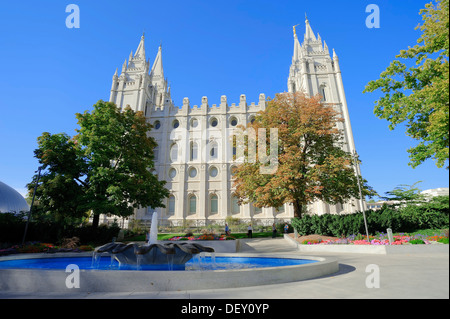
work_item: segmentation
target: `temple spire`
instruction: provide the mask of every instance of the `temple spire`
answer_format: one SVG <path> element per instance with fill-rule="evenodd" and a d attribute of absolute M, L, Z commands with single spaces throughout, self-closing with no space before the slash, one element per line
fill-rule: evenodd
<path fill-rule="evenodd" d="M 338 57 L 336 53 L 334 47 L 333 49 L 333 59 L 338 59 Z"/>
<path fill-rule="evenodd" d="M 309 21 L 305 12 L 305 25 L 306 23 L 305 32 L 304 40 L 306 41 L 310 39 L 314 41 L 318 41 L 317 40 L 311 27 L 309 23 Z"/>
<path fill-rule="evenodd" d="M 141 39 L 137 49 L 134 55 L 134 58 L 139 58 L 143 60 L 147 59 L 145 57 L 145 31 L 141 37 Z"/>
<path fill-rule="evenodd" d="M 164 75 L 162 59 L 162 44 L 160 44 L 157 55 L 153 64 L 150 75 L 155 78 L 156 77 L 160 77 L 160 79 L 164 80 Z"/>
<path fill-rule="evenodd" d="M 302 53 L 301 46 L 298 40 L 298 38 L 296 32 L 296 28 L 298 25 L 298 24 L 294 26 L 293 25 L 294 41 L 294 47 L 293 62 L 300 59 L 302 57 Z"/>

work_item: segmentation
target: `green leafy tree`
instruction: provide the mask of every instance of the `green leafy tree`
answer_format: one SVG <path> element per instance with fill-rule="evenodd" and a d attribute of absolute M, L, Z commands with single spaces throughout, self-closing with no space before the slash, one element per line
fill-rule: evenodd
<path fill-rule="evenodd" d="M 396 201 L 400 203 L 395 205 L 406 204 L 404 203 L 412 204 L 424 202 L 426 198 L 425 194 L 421 194 L 421 190 L 415 186 L 423 181 L 419 181 L 411 185 L 401 185 L 397 186 L 394 190 L 386 192 L 387 197 L 382 198 L 389 201 Z"/>
<path fill-rule="evenodd" d="M 389 128 L 393 130 L 398 124 L 406 122 L 407 135 L 419 141 L 418 145 L 409 149 L 410 159 L 409 165 L 415 168 L 426 160 L 432 158 L 440 169 L 449 160 L 449 22 L 449 0 L 441 0 L 426 5 L 420 12 L 424 23 L 416 27 L 422 31 L 421 37 L 417 40 L 418 44 L 400 52 L 396 57 L 409 61 L 415 61 L 414 65 L 408 68 L 406 64 L 398 60 L 392 61 L 390 65 L 380 76 L 378 80 L 369 82 L 365 88 L 364 92 L 373 92 L 379 88 L 384 95 L 375 104 L 374 112 L 376 116 L 390 122 Z"/>
<path fill-rule="evenodd" d="M 63 133 L 53 135 L 45 131 L 38 139 L 39 148 L 35 150 L 35 157 L 38 158 L 43 170 L 40 177 L 39 186 L 36 190 L 36 197 L 35 206 L 33 210 L 33 219 L 42 222 L 55 222 L 61 226 L 77 224 L 81 222 L 83 218 L 87 216 L 88 207 L 85 204 L 83 189 L 80 184 L 81 170 L 82 161 L 78 155 L 76 146 L 73 140 L 67 134 Z M 29 198 L 32 197 L 37 177 L 35 176 L 32 182 L 27 185 L 29 190 Z"/>
<path fill-rule="evenodd" d="M 77 216 L 83 212 L 91 210 L 94 214 L 93 227 L 98 226 L 99 214 L 111 214 L 120 217 L 126 217 L 132 215 L 136 207 L 164 207 L 163 200 L 170 194 L 164 186 L 166 181 L 160 181 L 154 173 L 154 149 L 157 145 L 154 139 L 148 135 L 152 127 L 146 120 L 142 112 L 135 112 L 128 107 L 121 111 L 114 103 L 99 101 L 91 112 L 76 115 L 80 127 L 77 131 L 77 135 L 72 138 L 65 134 L 56 134 L 44 133 L 38 139 L 38 149 L 35 150 L 35 154 L 43 168 L 42 181 L 38 188 L 37 198 L 42 209 L 47 212 Z M 30 192 L 34 185 L 30 182 L 29 186 Z"/>

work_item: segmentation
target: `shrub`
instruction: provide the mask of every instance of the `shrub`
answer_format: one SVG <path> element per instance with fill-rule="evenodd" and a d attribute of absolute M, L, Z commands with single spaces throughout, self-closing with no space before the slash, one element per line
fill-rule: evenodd
<path fill-rule="evenodd" d="M 88 244 L 103 244 L 111 241 L 113 237 L 117 237 L 120 229 L 118 225 L 114 224 L 110 226 L 104 225 L 94 228 L 88 225 L 78 227 L 63 225 L 58 223 L 46 221 L 44 222 L 39 222 L 31 220 L 27 231 L 26 240 L 28 242 L 38 241 L 41 242 L 60 243 L 65 238 L 79 237 L 79 244 L 85 245 Z M 22 241 L 26 222 L 22 216 L 8 213 L 4 213 L 0 215 L 0 243 L 8 243 L 9 245 L 20 244 Z"/>
<path fill-rule="evenodd" d="M 411 244 L 425 244 L 425 242 L 423 240 L 419 239 L 413 239 L 408 242 Z"/>
<path fill-rule="evenodd" d="M 366 215 L 369 233 L 372 234 L 391 228 L 394 232 L 413 232 L 420 229 L 445 229 L 449 227 L 449 204 L 440 198 L 420 205 L 411 204 L 400 208 L 385 206 L 380 211 L 365 211 Z M 334 215 L 328 214 L 320 215 L 305 215 L 300 219 L 296 218 L 292 219 L 291 224 L 297 231 L 299 235 L 319 234 L 320 235 L 340 237 L 360 233 L 366 233 L 365 228 L 363 214 L 359 213 L 344 215 Z"/>
<path fill-rule="evenodd" d="M 63 248 L 74 249 L 78 247 L 80 240 L 78 237 L 73 237 L 71 238 L 63 238 L 61 242 L 61 248 Z"/>

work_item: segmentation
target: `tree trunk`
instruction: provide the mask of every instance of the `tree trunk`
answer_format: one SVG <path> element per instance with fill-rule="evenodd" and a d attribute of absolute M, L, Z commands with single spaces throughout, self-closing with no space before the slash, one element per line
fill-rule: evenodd
<path fill-rule="evenodd" d="M 96 214 L 94 213 L 92 225 L 93 228 L 98 228 L 99 222 L 99 214 Z"/>
<path fill-rule="evenodd" d="M 303 205 L 298 201 L 294 201 L 293 205 L 294 207 L 294 218 L 300 218 L 302 217 L 302 213 Z"/>

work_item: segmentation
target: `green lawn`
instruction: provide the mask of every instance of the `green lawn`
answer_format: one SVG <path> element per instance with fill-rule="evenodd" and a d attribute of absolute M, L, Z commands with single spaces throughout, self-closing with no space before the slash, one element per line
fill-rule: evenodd
<path fill-rule="evenodd" d="M 158 240 L 168 240 L 173 237 L 176 236 L 183 236 L 186 234 L 184 233 L 161 233 L 159 234 L 158 235 Z M 253 238 L 268 238 L 272 237 L 272 232 L 253 232 Z M 146 235 L 139 235 L 133 237 L 125 238 L 125 241 L 129 242 L 136 241 L 146 241 Z M 248 238 L 246 233 L 232 233 L 231 236 L 237 239 Z M 278 232 L 276 237 L 283 237 L 283 234 Z M 201 235 L 201 233 L 194 233 L 195 236 Z"/>
<path fill-rule="evenodd" d="M 272 232 L 253 232 L 252 237 L 253 238 L 259 238 L 272 237 Z M 248 238 L 247 233 L 233 233 L 230 235 L 236 238 L 236 239 L 247 238 Z M 283 234 L 279 232 L 277 232 L 277 237 L 283 237 Z"/>

